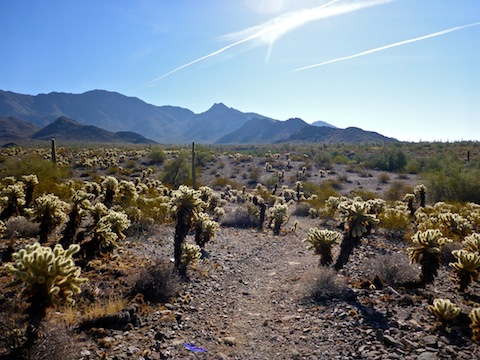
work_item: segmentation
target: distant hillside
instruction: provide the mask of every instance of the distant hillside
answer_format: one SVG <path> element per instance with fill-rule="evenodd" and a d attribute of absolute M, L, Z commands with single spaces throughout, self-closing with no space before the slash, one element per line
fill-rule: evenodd
<path fill-rule="evenodd" d="M 300 119 L 290 119 L 286 121 L 282 121 L 256 118 L 248 121 L 240 128 L 220 138 L 216 143 L 223 144 L 261 143 L 272 143 L 284 140 L 294 133 L 307 125 L 307 123 Z"/>
<path fill-rule="evenodd" d="M 28 122 L 22 120 L 18 118 L 11 116 L 0 116 L 0 141 L 9 142 L 13 142 L 27 139 L 33 134 L 39 130 L 39 127 Z"/>
<path fill-rule="evenodd" d="M 112 142 L 116 143 L 120 142 L 140 144 L 150 144 L 155 143 L 154 141 L 147 139 L 140 135 L 132 132 L 112 132 L 90 125 L 83 125 L 71 119 L 64 117 L 60 117 L 52 123 L 32 135 L 32 139 L 49 140 L 54 137 L 56 140 L 86 142 Z"/>
<path fill-rule="evenodd" d="M 342 143 L 365 143 L 369 142 L 374 143 L 395 142 L 399 141 L 393 138 L 389 138 L 375 132 L 367 131 L 354 127 L 350 127 L 345 129 L 341 129 L 328 127 L 320 127 L 309 125 L 307 125 L 284 140 L 284 142 L 319 142 Z"/>
<path fill-rule="evenodd" d="M 101 90 L 95 90 L 79 94 L 56 93 L 40 94 L 35 96 L 18 94 L 0 90 L 0 115 L 13 116 L 26 120 L 40 127 L 44 127 L 59 117 L 63 116 L 74 119 L 84 125 L 91 125 L 112 131 L 133 131 L 158 142 L 167 143 L 187 143 L 193 141 L 204 143 L 212 143 L 224 135 L 240 127 L 247 121 L 255 117 L 265 118 L 260 114 L 244 113 L 221 104 L 216 104 L 206 112 L 200 114 L 196 114 L 187 109 L 171 106 L 156 106 L 148 104 L 137 98 L 124 96 L 118 93 Z"/>
<path fill-rule="evenodd" d="M 310 125 L 299 119 L 280 121 L 255 113 L 245 113 L 218 103 L 203 113 L 197 114 L 188 109 L 172 106 L 154 106 L 134 97 L 130 97 L 114 92 L 99 90 L 88 91 L 82 94 L 73 94 L 54 92 L 48 94 L 26 95 L 0 90 L 0 116 L 25 120 L 43 129 L 34 136 L 41 138 L 54 136 L 80 141 L 112 141 L 117 140 L 142 143 L 148 138 L 160 143 L 175 144 L 184 144 L 194 141 L 198 143 L 270 143 L 284 141 L 374 142 L 395 141 L 379 134 L 352 128 L 342 130 L 322 121 L 317 121 Z M 15 130 L 5 131 L 5 140 L 12 141 L 21 135 L 22 125 Z M 52 124 L 57 119 L 63 117 L 75 120 L 75 124 Z M 26 125 L 24 128 L 27 139 L 33 131 Z M 60 131 L 68 125 L 69 131 Z"/>
<path fill-rule="evenodd" d="M 310 124 L 313 126 L 322 127 L 327 127 L 338 128 L 326 122 L 322 121 L 316 121 Z"/>

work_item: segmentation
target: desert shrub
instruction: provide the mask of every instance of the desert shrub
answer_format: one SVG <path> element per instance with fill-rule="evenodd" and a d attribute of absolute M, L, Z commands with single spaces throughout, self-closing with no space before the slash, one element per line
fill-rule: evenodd
<path fill-rule="evenodd" d="M 30 154 L 18 159 L 8 159 L 5 163 L 3 172 L 20 180 L 22 175 L 26 175 L 35 174 L 38 178 L 39 182 L 35 189 L 35 194 L 51 193 L 55 193 L 62 198 L 65 196 L 67 197 L 71 194 L 60 194 L 58 191 L 58 185 L 62 183 L 65 179 L 71 175 L 71 168 L 66 166 L 57 166 L 50 161 L 45 159 L 37 154 Z"/>
<path fill-rule="evenodd" d="M 305 284 L 307 297 L 319 302 L 326 301 L 351 298 L 353 294 L 344 281 L 340 280 L 335 271 L 330 268 L 324 267 L 318 267 L 320 268 L 313 269 L 308 272 L 305 277 Z"/>
<path fill-rule="evenodd" d="M 384 284 L 394 286 L 413 281 L 418 275 L 416 269 L 411 266 L 407 257 L 406 258 L 403 254 L 396 253 L 392 254 L 385 254 L 376 256 L 369 264 L 368 274 L 372 277 L 378 276 Z"/>
<path fill-rule="evenodd" d="M 19 237 L 17 238 L 26 237 L 34 237 L 38 235 L 39 231 L 39 224 L 32 222 L 26 218 L 22 216 L 12 217 L 5 223 L 7 229 L 5 230 L 4 237 L 6 238 Z"/>
<path fill-rule="evenodd" d="M 226 178 L 222 177 L 218 177 L 213 180 L 212 185 L 211 185 L 213 189 L 218 190 L 224 189 L 227 185 L 235 189 L 240 189 L 241 187 L 239 183 L 233 180 Z"/>
<path fill-rule="evenodd" d="M 371 159 L 367 160 L 366 165 L 371 168 L 377 168 L 381 170 L 388 171 L 396 171 L 404 169 L 407 163 L 407 156 L 401 148 L 395 147 L 386 147 L 373 156 Z"/>
<path fill-rule="evenodd" d="M 144 299 L 153 303 L 162 303 L 168 301 L 169 299 L 178 295 L 179 287 L 179 279 L 178 277 L 170 265 L 161 261 L 157 261 L 155 264 L 141 271 L 132 290 L 132 294 L 142 294 Z"/>
<path fill-rule="evenodd" d="M 191 163 L 189 157 L 189 152 L 183 151 L 178 153 L 177 157 L 166 162 L 163 169 L 161 177 L 162 182 L 170 185 L 176 188 L 183 184 L 187 184 L 191 183 Z"/>
<path fill-rule="evenodd" d="M 383 184 L 387 184 L 390 180 L 390 176 L 389 174 L 384 172 L 385 173 L 380 173 L 377 178 L 380 183 Z"/>
<path fill-rule="evenodd" d="M 25 360 L 58 360 L 73 359 L 77 357 L 80 350 L 78 344 L 74 339 L 74 333 L 63 325 L 50 320 L 47 324 L 42 325 L 39 330 L 39 335 L 32 347 L 23 354 Z"/>
<path fill-rule="evenodd" d="M 383 228 L 388 238 L 393 239 L 403 239 L 407 234 L 411 227 L 411 221 L 409 217 L 409 213 L 403 209 L 399 208 L 389 208 L 382 212 L 379 216 L 380 223 L 379 227 Z"/>
<path fill-rule="evenodd" d="M 314 164 L 318 167 L 323 167 L 328 168 L 332 165 L 333 161 L 331 154 L 328 153 L 324 151 L 318 151 L 313 158 Z"/>
<path fill-rule="evenodd" d="M 310 211 L 311 207 L 308 203 L 302 202 L 300 202 L 296 204 L 294 209 L 292 213 L 292 215 L 296 216 L 307 217 L 310 215 Z"/>
<path fill-rule="evenodd" d="M 252 204 L 248 204 L 237 207 L 231 211 L 226 213 L 221 222 L 221 225 L 225 227 L 244 228 L 254 228 L 258 226 L 259 219 L 258 208 Z"/>
<path fill-rule="evenodd" d="M 373 200 L 378 198 L 378 194 L 374 192 L 369 190 L 361 189 L 356 188 L 351 191 L 350 191 L 348 196 L 352 198 L 357 197 L 359 197 L 363 199 L 364 200 Z"/>
<path fill-rule="evenodd" d="M 455 201 L 480 203 L 480 193 L 478 190 L 480 187 L 480 169 L 464 166 L 460 163 L 453 163 L 446 161 L 446 164 L 437 170 L 428 172 L 424 174 L 429 192 L 429 197 L 433 202 L 444 201 Z"/>
<path fill-rule="evenodd" d="M 389 188 L 385 193 L 385 199 L 391 201 L 393 201 L 402 200 L 406 193 L 413 193 L 414 191 L 413 187 L 400 181 L 395 181 L 393 182 L 392 182 Z"/>
<path fill-rule="evenodd" d="M 162 165 L 165 161 L 167 159 L 167 155 L 163 149 L 155 147 L 150 152 L 147 157 L 148 159 L 148 164 L 151 165 Z"/>

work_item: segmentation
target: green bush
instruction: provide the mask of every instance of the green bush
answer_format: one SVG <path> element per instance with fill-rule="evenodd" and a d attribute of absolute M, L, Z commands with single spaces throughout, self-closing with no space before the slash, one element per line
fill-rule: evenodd
<path fill-rule="evenodd" d="M 393 147 L 386 147 L 388 148 L 382 149 L 369 160 L 365 163 L 368 167 L 375 168 L 386 171 L 396 171 L 403 170 L 407 164 L 407 157 L 403 150 L 399 148 Z"/>
<path fill-rule="evenodd" d="M 161 165 L 166 161 L 167 157 L 167 155 L 163 149 L 157 148 L 152 148 L 151 152 L 148 155 L 148 164 L 151 165 Z"/>
<path fill-rule="evenodd" d="M 181 185 L 190 184 L 191 182 L 191 162 L 189 158 L 189 154 L 185 151 L 179 153 L 177 157 L 173 159 L 168 161 L 165 165 L 162 174 L 162 182 L 169 184 L 176 188 Z"/>

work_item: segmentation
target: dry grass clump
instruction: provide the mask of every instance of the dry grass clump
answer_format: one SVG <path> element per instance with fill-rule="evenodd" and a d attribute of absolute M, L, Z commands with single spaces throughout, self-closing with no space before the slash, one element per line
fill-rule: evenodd
<path fill-rule="evenodd" d="M 338 277 L 336 272 L 333 269 L 324 267 L 313 269 L 307 272 L 305 276 L 305 291 L 307 296 L 317 302 L 327 301 L 337 299 L 347 299 L 353 297 L 354 295 L 349 287 Z"/>
<path fill-rule="evenodd" d="M 132 291 L 133 294 L 142 294 L 144 300 L 156 303 L 160 303 L 168 301 L 169 299 L 178 295 L 179 287 L 179 278 L 173 270 L 171 266 L 168 264 L 158 261 L 157 263 L 143 270 L 138 277 Z"/>
<path fill-rule="evenodd" d="M 367 272 L 371 278 L 378 276 L 384 284 L 393 286 L 413 281 L 418 278 L 418 271 L 410 263 L 408 258 L 404 254 L 396 253 L 391 254 L 385 254 L 376 256 L 368 265 L 369 271 Z"/>
<path fill-rule="evenodd" d="M 88 305 L 83 311 L 83 317 L 85 320 L 90 319 L 94 319 L 110 315 L 116 314 L 123 310 L 127 305 L 127 300 L 123 298 L 119 298 L 115 296 L 104 299 L 100 299 L 97 301 Z"/>

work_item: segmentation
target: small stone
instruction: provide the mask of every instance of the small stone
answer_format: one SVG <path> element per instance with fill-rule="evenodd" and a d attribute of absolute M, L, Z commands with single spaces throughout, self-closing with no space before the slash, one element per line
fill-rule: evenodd
<path fill-rule="evenodd" d="M 292 349 L 291 354 L 291 358 L 295 360 L 299 359 L 301 358 L 301 354 L 295 349 Z"/>
<path fill-rule="evenodd" d="M 235 346 L 237 342 L 236 343 L 236 338 L 234 337 L 227 337 L 223 338 L 224 345 L 225 344 L 231 346 Z"/>
<path fill-rule="evenodd" d="M 436 336 L 433 335 L 423 336 L 423 341 L 427 347 L 436 348 L 438 347 L 438 340 Z"/>
<path fill-rule="evenodd" d="M 435 353 L 429 352 L 422 352 L 417 358 L 417 360 L 437 360 L 437 355 Z"/>
<path fill-rule="evenodd" d="M 385 344 L 389 346 L 400 347 L 404 347 L 403 343 L 393 338 L 392 336 L 388 335 L 383 335 L 383 339 L 382 339 Z"/>

